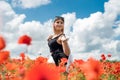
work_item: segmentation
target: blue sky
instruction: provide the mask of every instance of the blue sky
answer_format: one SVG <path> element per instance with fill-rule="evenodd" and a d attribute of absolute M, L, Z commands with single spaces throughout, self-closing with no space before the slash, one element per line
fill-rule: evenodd
<path fill-rule="evenodd" d="M 21 14 L 25 14 L 27 16 L 26 21 L 37 20 L 43 22 L 48 20 L 49 19 L 54 18 L 54 16 L 64 14 L 68 12 L 73 13 L 71 12 L 76 12 L 76 17 L 78 18 L 82 18 L 89 17 L 91 13 L 94 13 L 98 11 L 103 12 L 104 12 L 104 3 L 108 1 L 109 0 L 51 0 L 51 3 L 50 3 L 46 5 L 40 6 L 35 8 L 25 9 L 19 7 L 15 7 L 12 9 L 14 9 L 16 13 Z"/>
<path fill-rule="evenodd" d="M 111 53 L 113 57 L 110 59 L 119 59 L 120 54 L 120 4 L 120 0 L 0 0 L 0 34 L 1 34 L 5 37 L 6 41 L 7 44 L 6 49 L 11 51 L 11 56 L 14 57 L 18 56 L 21 52 L 24 52 L 28 55 L 33 58 L 34 58 L 39 55 L 40 52 L 43 56 L 50 56 L 50 54 L 46 39 L 47 39 L 48 35 L 53 34 L 52 27 L 51 29 L 53 18 L 54 20 L 54 16 L 59 15 L 64 17 L 65 19 L 65 33 L 69 40 L 68 42 L 71 50 L 71 55 L 77 55 L 74 57 L 79 57 L 83 59 L 87 59 L 88 57 L 92 56 L 98 59 L 99 59 L 101 54 L 104 53 L 106 54 Z M 20 45 L 16 42 L 21 35 L 25 35 L 24 34 L 31 36 L 32 40 L 32 45 L 28 46 L 24 45 Z M 29 52 L 26 53 L 26 48 Z M 76 56 L 79 55 L 81 56 Z"/>

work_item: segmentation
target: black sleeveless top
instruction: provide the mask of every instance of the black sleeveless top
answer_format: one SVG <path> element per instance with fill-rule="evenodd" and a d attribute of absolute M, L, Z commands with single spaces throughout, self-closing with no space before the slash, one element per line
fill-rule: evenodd
<path fill-rule="evenodd" d="M 64 34 L 60 34 L 60 35 L 54 38 L 49 40 L 48 43 L 48 47 L 49 45 L 50 51 L 51 53 L 58 52 L 63 52 L 63 48 L 62 45 L 57 42 L 57 39 L 62 35 Z"/>

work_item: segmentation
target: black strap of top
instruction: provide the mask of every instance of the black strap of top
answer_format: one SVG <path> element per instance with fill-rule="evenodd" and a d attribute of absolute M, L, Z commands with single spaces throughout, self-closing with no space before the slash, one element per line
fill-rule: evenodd
<path fill-rule="evenodd" d="M 61 34 L 57 36 L 52 39 L 56 38 L 61 37 L 59 36 L 64 35 L 66 34 Z"/>

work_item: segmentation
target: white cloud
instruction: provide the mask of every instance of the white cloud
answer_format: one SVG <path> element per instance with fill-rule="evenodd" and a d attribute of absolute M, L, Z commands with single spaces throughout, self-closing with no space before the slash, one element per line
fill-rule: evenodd
<path fill-rule="evenodd" d="M 36 8 L 36 7 L 48 4 L 52 1 L 50 0 L 12 0 L 12 4 L 14 7 L 18 6 L 24 8 Z"/>
<path fill-rule="evenodd" d="M 15 14 L 11 7 L 8 3 L 4 1 L 0 1 L 1 6 L 0 7 L 0 12 L 1 14 L 0 15 L 5 16 L 10 16 L 15 15 Z"/>
<path fill-rule="evenodd" d="M 6 25 L 6 21 L 7 22 L 14 18 L 15 14 L 15 13 L 12 9 L 10 5 L 4 1 L 0 1 L 0 6 L 1 4 L 0 9 L 0 21 L 1 25 L 0 26 L 1 26 L 1 30 L 0 31 L 3 31 L 4 29 L 4 27 L 2 27 Z"/>
<path fill-rule="evenodd" d="M 83 59 L 88 58 L 88 54 L 89 56 L 93 55 L 95 57 L 99 58 L 101 53 L 112 53 L 113 57 L 112 59 L 118 59 L 119 54 L 118 54 L 120 51 L 120 45 L 119 47 L 120 41 L 113 38 L 118 37 L 120 36 L 120 27 L 119 23 L 116 25 L 117 26 L 119 26 L 115 29 L 112 28 L 116 22 L 117 17 L 119 14 L 120 16 L 120 11 L 119 7 L 120 5 L 120 1 L 118 0 L 109 0 L 109 1 L 105 3 L 105 11 L 104 13 L 98 12 L 92 14 L 87 18 L 79 19 L 81 18 L 76 18 L 76 12 L 63 14 L 61 16 L 65 17 L 65 33 L 70 37 L 69 41 L 69 45 L 71 49 L 71 53 L 76 55 L 78 58 L 77 54 L 79 54 L 81 59 L 82 57 Z M 24 34 L 27 34 L 32 37 L 32 46 L 31 44 L 28 48 L 28 55 L 36 57 L 37 56 L 41 53 L 46 56 L 49 55 L 49 50 L 48 48 L 46 39 L 49 34 L 52 34 L 52 27 L 51 29 L 52 24 L 52 20 L 48 20 L 47 22 L 42 23 L 38 21 L 34 21 L 24 22 L 24 19 L 27 17 L 23 14 L 19 14 L 19 15 L 14 12 L 9 4 L 3 1 L 0 1 L 0 5 L 4 6 L 6 8 L 4 8 L 0 6 L 1 12 L 0 10 L 1 16 L 2 29 L 1 34 L 3 34 L 4 35 L 8 45 L 6 48 L 6 49 L 11 50 L 12 54 L 16 56 L 15 53 L 19 54 L 18 53 L 26 46 L 21 46 L 17 44 L 18 37 Z M 29 5 L 29 7 L 25 7 L 25 5 L 23 6 L 23 3 L 28 0 L 21 1 L 23 0 L 21 0 L 20 5 L 22 4 L 23 7 L 26 8 L 35 7 L 35 5 L 33 6 Z M 119 20 L 117 21 L 118 22 L 119 22 Z"/>
<path fill-rule="evenodd" d="M 11 31 L 17 32 L 17 31 L 19 27 L 20 24 L 21 26 L 21 24 L 24 20 L 26 16 L 23 14 L 19 15 L 17 15 L 10 21 L 6 22 L 5 28 L 3 28 L 9 32 L 13 32 Z"/>
<path fill-rule="evenodd" d="M 69 13 L 63 14 L 62 15 L 65 19 L 65 27 L 64 25 L 65 29 L 64 32 L 66 33 L 64 34 L 70 35 L 71 33 L 71 28 L 73 27 L 73 23 L 74 23 L 76 19 L 76 15 L 74 11 L 73 13 Z"/>
<path fill-rule="evenodd" d="M 32 56 L 30 54 L 39 55 L 38 54 L 38 52 L 40 52 L 46 55 L 47 53 L 48 55 L 49 51 L 47 44 L 47 37 L 52 31 L 51 24 L 51 20 L 47 20 L 49 21 L 45 22 L 42 24 L 40 22 L 36 21 L 26 22 L 24 24 L 24 19 L 27 17 L 23 14 L 19 14 L 19 15 L 14 12 L 11 7 L 7 2 L 1 1 L 0 0 L 0 5 L 2 5 L 2 7 L 0 7 L 1 11 L 0 10 L 1 22 L 4 24 L 1 27 L 1 31 L 0 33 L 5 37 L 6 41 L 7 44 L 6 49 L 11 51 L 11 55 L 14 57 L 15 57 L 17 53 L 18 57 L 20 53 L 23 49 L 23 52 L 27 49 L 23 46 L 18 45 L 17 42 L 19 37 L 24 34 L 27 34 L 32 37 L 33 41 L 32 40 L 32 45 L 28 47 L 28 52 L 31 53 L 28 55 Z M 46 44 L 46 46 L 42 46 L 44 45 Z M 3 8 L 4 7 L 6 8 Z"/>
<path fill-rule="evenodd" d="M 48 26 L 49 26 L 50 23 L 51 25 L 51 21 L 48 21 L 47 24 L 49 25 L 41 24 L 40 22 L 36 21 L 33 21 L 29 22 L 25 22 L 25 23 L 20 25 L 19 28 L 19 32 L 24 34 L 28 34 L 32 36 L 33 39 L 38 41 L 42 39 L 40 38 L 45 39 L 47 35 L 45 34 L 47 34 L 51 31 Z M 46 32 L 44 31 L 47 30 Z"/>
<path fill-rule="evenodd" d="M 2 16 L 0 14 L 0 31 L 1 31 L 3 24 L 2 20 Z"/>
<path fill-rule="evenodd" d="M 85 53 L 88 53 L 87 55 L 89 55 L 89 53 L 94 53 L 93 54 L 97 52 L 98 54 L 103 53 L 110 53 L 114 54 L 114 55 L 113 59 L 114 58 L 119 59 L 116 57 L 115 56 L 119 56 L 119 54 L 115 54 L 120 52 L 119 50 L 119 46 L 118 46 L 120 41 L 115 40 L 114 37 L 114 36 L 119 34 L 119 29 L 114 29 L 112 28 L 116 20 L 118 15 L 120 15 L 120 11 L 119 7 L 120 5 L 119 0 L 111 0 L 108 2 L 106 2 L 105 7 L 105 11 L 104 13 L 98 12 L 91 14 L 90 17 L 82 19 L 76 19 L 75 23 L 73 25 L 73 30 L 72 35 L 70 41 L 69 41 L 72 52 L 72 54 L 81 54 L 81 55 Z M 84 56 L 85 55 L 81 56 L 84 57 Z"/>
<path fill-rule="evenodd" d="M 24 52 L 26 55 L 28 47 L 28 46 L 23 44 L 19 45 L 20 44 L 14 43 L 13 42 L 8 44 L 7 45 L 7 49 L 8 49 L 11 51 L 11 55 L 9 55 L 13 58 L 19 58 L 20 54 L 20 53 Z"/>
<path fill-rule="evenodd" d="M 118 21 L 118 23 L 114 26 L 118 27 L 114 29 L 115 31 L 115 37 L 119 36 L 118 37 L 120 36 L 120 21 Z"/>
<path fill-rule="evenodd" d="M 44 54 L 48 54 L 49 52 L 49 50 L 47 44 L 47 37 L 52 31 L 52 29 L 50 25 L 51 25 L 51 20 L 49 20 L 49 21 L 44 23 L 44 24 L 39 23 L 41 22 L 35 21 L 27 22 L 23 24 L 22 23 L 19 27 L 19 33 L 20 35 L 27 34 L 31 36 L 33 40 L 32 43 L 32 44 L 29 49 L 30 54 L 31 53 L 35 53 L 38 54 L 36 53 L 40 51 L 44 56 Z"/>
<path fill-rule="evenodd" d="M 120 13 L 120 8 L 119 10 L 120 5 L 119 0 L 109 0 L 109 2 L 106 2 L 105 5 L 105 12 L 108 16 L 111 15 L 111 16 L 114 15 L 119 15 Z M 111 14 L 110 15 L 110 13 L 111 13 Z"/>

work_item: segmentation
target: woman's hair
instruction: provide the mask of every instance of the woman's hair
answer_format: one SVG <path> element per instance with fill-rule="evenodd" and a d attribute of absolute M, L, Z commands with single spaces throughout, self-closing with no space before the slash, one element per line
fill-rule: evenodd
<path fill-rule="evenodd" d="M 60 20 L 62 20 L 64 24 L 64 17 L 59 16 L 55 16 L 54 22 L 55 24 L 55 21 Z M 53 25 L 53 29 L 55 33 L 55 27 Z M 62 31 L 63 34 L 64 32 L 64 28 L 60 31 Z"/>
<path fill-rule="evenodd" d="M 64 23 L 64 17 L 59 16 L 55 16 L 54 22 L 58 20 L 62 20 Z"/>

